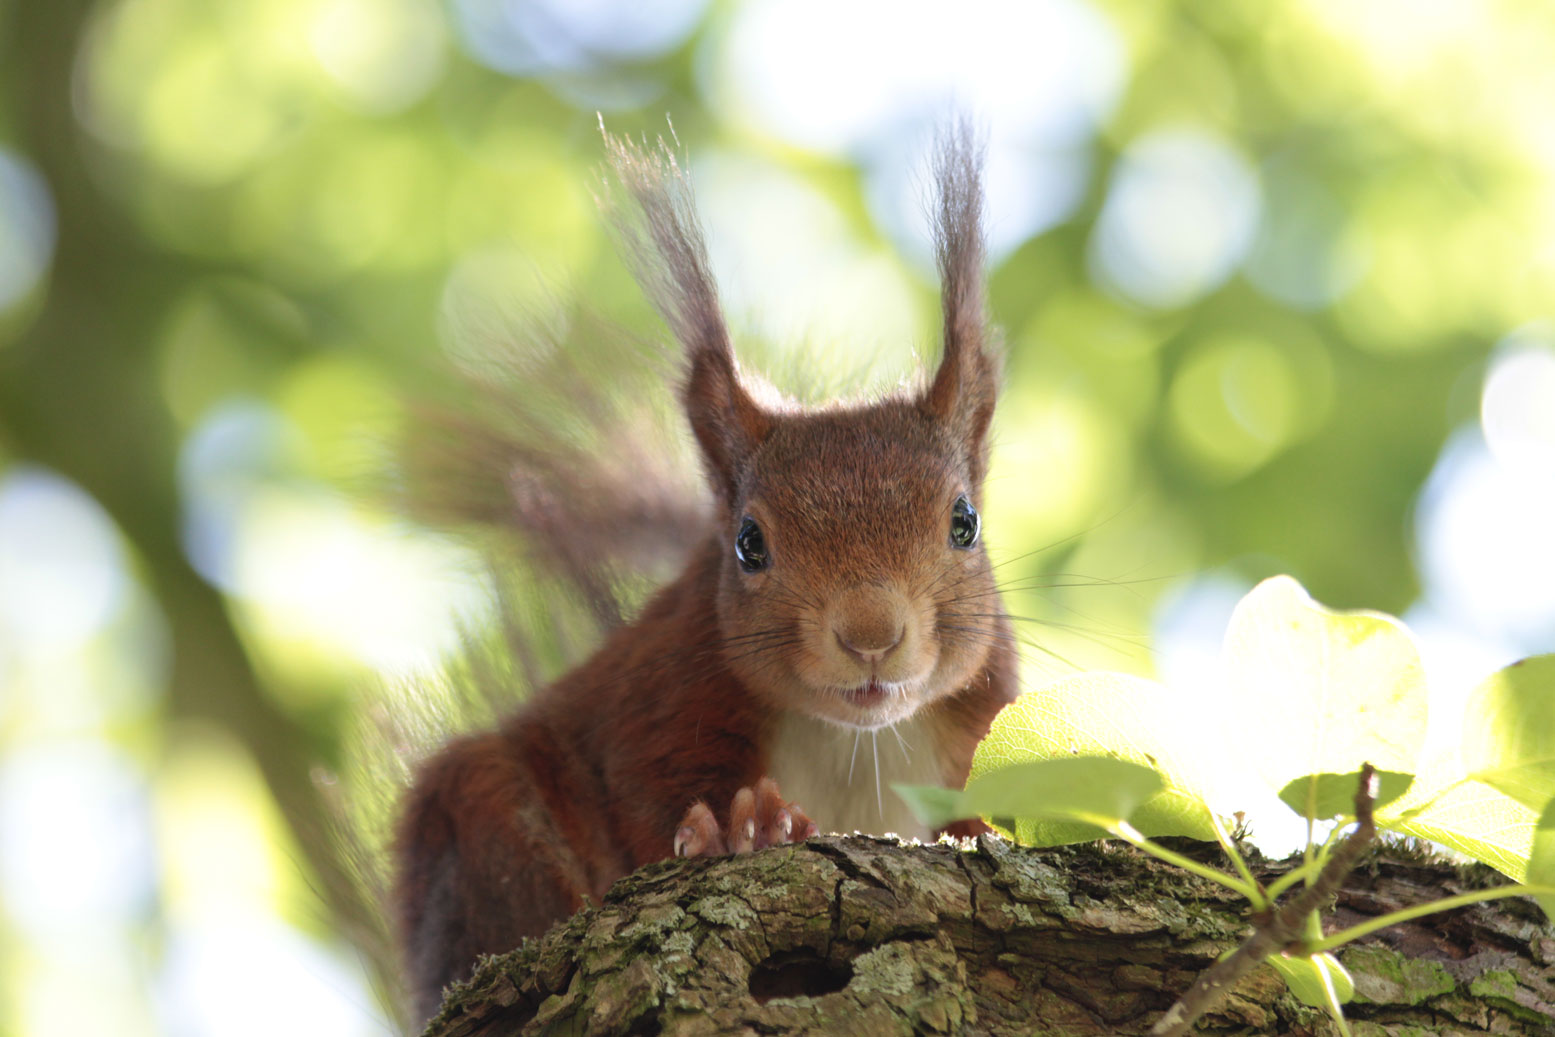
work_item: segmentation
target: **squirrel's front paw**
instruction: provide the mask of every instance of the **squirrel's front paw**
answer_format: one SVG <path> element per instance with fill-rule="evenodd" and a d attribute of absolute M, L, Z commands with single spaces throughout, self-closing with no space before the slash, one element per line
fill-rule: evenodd
<path fill-rule="evenodd" d="M 728 828 L 722 829 L 711 809 L 704 802 L 697 802 L 688 810 L 676 832 L 673 846 L 676 856 L 706 856 L 748 852 L 768 846 L 801 841 L 817 833 L 817 827 L 797 804 L 784 802 L 774 781 L 764 777 L 753 787 L 743 787 L 736 793 L 730 807 Z"/>

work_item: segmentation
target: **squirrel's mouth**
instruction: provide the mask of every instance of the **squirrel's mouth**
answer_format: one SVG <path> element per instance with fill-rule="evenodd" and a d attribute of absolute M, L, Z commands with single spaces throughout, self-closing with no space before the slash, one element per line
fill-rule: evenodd
<path fill-rule="evenodd" d="M 864 730 L 873 730 L 899 722 L 914 713 L 917 707 L 914 681 L 884 681 L 871 677 L 861 684 L 841 687 L 833 686 L 829 691 L 830 706 L 823 706 L 817 714 L 839 725 Z"/>
<path fill-rule="evenodd" d="M 858 683 L 837 684 L 811 689 L 812 702 L 807 711 L 844 727 L 872 730 L 899 722 L 914 713 L 919 705 L 918 680 L 911 678 L 904 680 L 883 680 L 876 676 L 868 676 Z"/>
<path fill-rule="evenodd" d="M 856 687 L 844 689 L 843 696 L 852 705 L 867 709 L 877 706 L 891 698 L 895 690 L 895 686 L 883 683 L 872 677 L 864 684 Z"/>

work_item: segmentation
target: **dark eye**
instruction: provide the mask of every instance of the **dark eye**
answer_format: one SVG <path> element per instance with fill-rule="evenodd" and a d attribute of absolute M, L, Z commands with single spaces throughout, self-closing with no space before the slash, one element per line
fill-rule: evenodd
<path fill-rule="evenodd" d="M 745 517 L 735 538 L 735 554 L 742 569 L 748 573 L 754 573 L 768 568 L 771 561 L 761 529 L 751 517 Z"/>
<path fill-rule="evenodd" d="M 969 549 L 977 543 L 980 531 L 980 520 L 978 514 L 967 497 L 964 495 L 957 498 L 953 506 L 951 518 L 950 533 L 952 545 L 962 549 Z"/>

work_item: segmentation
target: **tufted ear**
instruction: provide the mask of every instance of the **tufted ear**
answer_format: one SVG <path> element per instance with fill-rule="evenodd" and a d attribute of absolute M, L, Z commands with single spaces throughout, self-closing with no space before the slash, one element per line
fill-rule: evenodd
<path fill-rule="evenodd" d="M 716 492 L 728 507 L 735 504 L 741 478 L 753 454 L 771 430 L 773 419 L 741 384 L 718 298 L 688 178 L 663 140 L 652 151 L 626 139 L 605 134 L 605 144 L 616 179 L 636 203 L 634 208 L 610 205 L 613 222 L 635 276 L 684 349 L 688 368 L 682 399 Z"/>
<path fill-rule="evenodd" d="M 741 383 L 731 355 L 726 348 L 722 353 L 706 350 L 692 352 L 690 369 L 682 394 L 683 403 L 702 452 L 715 491 L 726 506 L 732 509 L 738 502 L 740 482 L 755 452 L 771 431 L 774 418 L 754 400 Z"/>
<path fill-rule="evenodd" d="M 996 402 L 1000 364 L 985 316 L 985 247 L 982 225 L 982 146 L 964 119 L 942 131 L 936 145 L 933 166 L 936 194 L 933 212 L 937 264 L 941 280 L 943 321 L 943 353 L 941 363 L 920 404 L 927 413 L 945 423 L 965 445 L 974 480 L 981 481 L 987 466 L 987 433 Z"/>

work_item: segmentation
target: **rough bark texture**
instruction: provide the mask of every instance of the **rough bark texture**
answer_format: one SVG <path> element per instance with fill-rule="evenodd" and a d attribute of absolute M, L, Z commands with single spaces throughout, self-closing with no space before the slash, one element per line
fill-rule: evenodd
<path fill-rule="evenodd" d="M 1143 1034 L 1198 973 L 1249 932 L 1244 902 L 1226 890 L 1126 849 L 1101 845 L 1027 851 L 986 836 L 967 848 L 907 846 L 867 837 L 827 837 L 742 857 L 654 864 L 619 882 L 599 908 L 589 909 L 509 955 L 485 960 L 470 984 L 454 989 L 428 1037 L 527 1034 Z M 1508 898 L 1397 926 L 1339 952 L 1355 979 L 1358 997 L 1346 1008 L 1355 1037 L 1486 1034 L 1555 1034 L 1555 932 L 1531 901 Z M 1332 929 L 1381 913 L 1486 884 L 1447 865 L 1385 850 L 1358 868 L 1339 897 Z M 1325 1015 L 1296 1001 L 1266 964 L 1251 975 L 1199 1026 L 1207 1034 L 1337 1034 Z"/>

